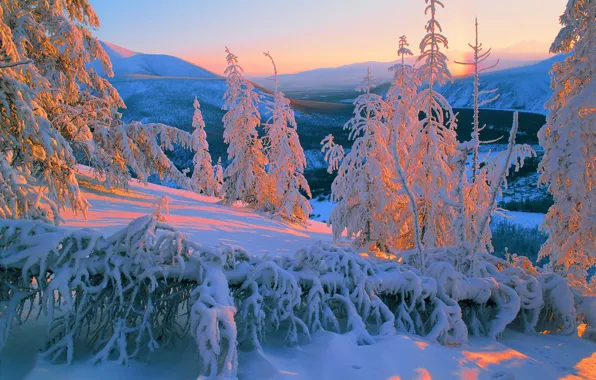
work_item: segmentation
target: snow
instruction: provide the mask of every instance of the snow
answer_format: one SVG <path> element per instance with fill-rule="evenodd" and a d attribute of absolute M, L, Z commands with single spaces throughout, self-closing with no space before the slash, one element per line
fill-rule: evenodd
<path fill-rule="evenodd" d="M 239 351 L 239 379 L 416 379 L 448 379 L 452 378 L 495 379 L 500 378 L 585 379 L 596 370 L 596 345 L 574 336 L 552 335 L 532 335 L 506 330 L 503 339 L 498 342 L 488 338 L 470 337 L 468 343 L 458 347 L 443 346 L 413 335 L 401 334 L 387 337 L 375 336 L 375 343 L 368 346 L 358 346 L 349 334 L 343 335 L 327 332 L 313 333 L 312 341 L 292 348 L 270 341 L 259 351 Z M 152 184 L 145 186 L 131 181 L 129 192 L 119 191 L 109 192 L 91 184 L 88 177 L 88 169 L 80 167 L 79 177 L 82 183 L 82 191 L 91 204 L 88 221 L 65 212 L 66 226 L 74 228 L 85 226 L 99 229 L 106 235 L 128 224 L 130 220 L 153 212 L 155 201 L 165 196 L 170 197 L 168 223 L 182 230 L 191 240 L 208 245 L 231 243 L 245 247 L 253 254 L 284 255 L 316 240 L 331 241 L 331 230 L 323 223 L 311 220 L 307 227 L 284 223 L 253 212 L 241 206 L 227 207 L 218 205 L 215 198 Z M 77 351 L 72 365 L 54 364 L 40 359 L 36 354 L 46 335 L 47 321 L 42 318 L 15 328 L 4 351 L 0 355 L 0 379 L 88 379 L 125 378 L 129 379 L 194 378 L 199 371 L 195 343 L 191 338 L 182 339 L 173 347 L 162 348 L 146 362 L 136 360 L 124 367 L 111 362 L 95 366 L 91 365 L 85 351 Z M 313 202 L 317 210 L 329 206 L 330 202 Z"/>
<path fill-rule="evenodd" d="M 114 74 L 117 77 L 129 75 L 145 75 L 163 77 L 181 77 L 204 78 L 215 79 L 221 77 L 201 67 L 173 56 L 158 54 L 148 54 L 138 53 L 116 45 L 102 41 L 101 43 L 108 55 L 112 63 Z M 100 64 L 96 62 L 92 65 L 100 74 L 104 74 Z"/>
<path fill-rule="evenodd" d="M 596 344 L 576 337 L 556 335 L 529 335 L 507 330 L 502 340 L 498 343 L 488 338 L 470 338 L 469 343 L 458 347 L 442 346 L 408 334 L 377 338 L 375 344 L 368 346 L 357 346 L 349 336 L 325 332 L 315 334 L 311 342 L 306 345 L 291 348 L 265 344 L 262 351 L 240 351 L 238 379 L 257 380 L 292 379 L 467 379 L 589 379 L 596 369 Z M 5 350 L 0 357 L 0 378 L 33 380 L 42 379 L 89 379 L 195 379 L 197 371 L 197 356 L 191 340 L 185 339 L 177 343 L 177 348 L 162 349 L 147 362 L 132 361 L 127 367 L 110 362 L 95 367 L 82 357 L 76 357 L 72 365 L 60 365 L 36 359 L 36 349 L 42 342 L 46 331 L 42 321 L 32 321 L 25 327 L 17 328 L 9 340 L 10 350 Z"/>
<path fill-rule="evenodd" d="M 181 190 L 153 184 L 144 185 L 131 180 L 129 191 L 117 190 L 108 191 L 99 186 L 92 185 L 87 177 L 88 169 L 81 167 L 82 192 L 91 205 L 86 222 L 82 215 L 73 215 L 69 210 L 63 214 L 66 227 L 87 227 L 99 229 L 105 234 L 113 233 L 125 226 L 133 219 L 153 213 L 155 202 L 164 195 L 170 196 L 168 223 L 182 231 L 192 240 L 209 245 L 224 243 L 242 246 L 255 255 L 264 254 L 278 255 L 294 251 L 303 246 L 316 240 L 331 241 L 331 229 L 321 222 L 311 221 L 305 226 L 284 223 L 255 213 L 238 205 L 228 207 L 217 204 L 219 199 Z"/>

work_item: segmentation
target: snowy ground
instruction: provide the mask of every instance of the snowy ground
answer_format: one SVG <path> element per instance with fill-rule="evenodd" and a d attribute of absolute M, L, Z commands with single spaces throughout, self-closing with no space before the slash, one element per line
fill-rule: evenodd
<path fill-rule="evenodd" d="M 350 337 L 326 332 L 314 335 L 312 343 L 292 348 L 281 346 L 273 342 L 264 346 L 263 352 L 239 352 L 239 379 L 514 379 L 594 379 L 596 374 L 596 344 L 571 336 L 549 335 L 530 335 L 508 330 L 502 340 L 498 342 L 485 338 L 471 338 L 469 343 L 460 347 L 445 347 L 416 336 L 400 335 L 378 339 L 375 345 L 357 346 Z M 289 225 L 249 211 L 240 207 L 229 208 L 216 204 L 216 199 L 155 185 L 132 184 L 129 193 L 120 191 L 112 193 L 86 183 L 83 189 L 92 206 L 87 221 L 80 217 L 67 217 L 66 226 L 96 228 L 109 233 L 125 225 L 132 219 L 152 212 L 155 200 L 165 194 L 171 197 L 169 222 L 199 242 L 206 244 L 228 243 L 243 246 L 254 254 L 289 254 L 301 246 L 317 240 L 331 240 L 330 229 L 323 223 L 312 221 L 308 227 Z M 176 342 L 176 347 L 163 348 L 151 357 L 149 361 L 133 361 L 126 367 L 109 363 L 95 367 L 88 363 L 89 355 L 79 350 L 72 365 L 53 364 L 36 359 L 36 353 L 45 336 L 46 324 L 42 318 L 14 329 L 5 350 L 0 356 L 0 379 L 195 379 L 199 370 L 198 358 L 194 342 L 187 339 Z M 316 205 L 317 211 L 329 206 L 329 202 Z"/>

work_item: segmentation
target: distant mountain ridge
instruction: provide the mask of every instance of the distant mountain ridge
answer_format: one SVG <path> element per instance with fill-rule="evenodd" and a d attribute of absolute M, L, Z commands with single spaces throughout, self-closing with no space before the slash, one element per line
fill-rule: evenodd
<path fill-rule="evenodd" d="M 393 74 L 387 69 L 399 61 L 388 62 L 369 61 L 343 65 L 336 67 L 318 68 L 293 74 L 284 74 L 278 75 L 279 87 L 286 92 L 301 92 L 309 90 L 341 90 L 352 89 L 359 84 L 369 66 L 372 74 L 376 79 L 378 84 L 389 82 Z M 493 50 L 491 61 L 486 63 L 495 62 L 499 59 L 499 65 L 491 71 L 499 71 L 536 64 L 547 58 L 548 45 L 535 41 L 525 41 L 506 48 Z M 467 52 L 448 50 L 446 54 L 450 62 L 466 60 L 471 58 Z M 268 88 L 272 86 L 272 82 L 263 76 L 256 76 L 251 79 L 261 85 Z M 417 56 L 406 58 L 406 64 L 415 64 Z"/>
<path fill-rule="evenodd" d="M 199 78 L 204 79 L 218 79 L 222 77 L 199 66 L 176 57 L 168 55 L 158 54 L 149 54 L 139 53 L 104 41 L 100 41 L 104 49 L 107 53 L 112 63 L 114 77 L 131 76 L 179 77 Z M 96 62 L 92 65 L 100 74 L 104 74 L 100 64 Z"/>
<path fill-rule="evenodd" d="M 549 72 L 553 64 L 565 59 L 566 55 L 557 55 L 535 64 L 531 65 L 486 73 L 480 76 L 480 90 L 488 90 L 497 88 L 500 96 L 495 102 L 488 104 L 482 108 L 522 110 L 545 114 L 544 104 L 552 95 Z M 473 77 L 458 78 L 452 83 L 442 86 L 439 90 L 447 99 L 453 107 L 464 108 L 473 106 Z"/>

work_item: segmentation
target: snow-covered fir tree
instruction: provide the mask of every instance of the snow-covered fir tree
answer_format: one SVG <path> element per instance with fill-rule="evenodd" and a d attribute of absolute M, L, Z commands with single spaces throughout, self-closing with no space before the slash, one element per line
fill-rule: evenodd
<path fill-rule="evenodd" d="M 238 200 L 257 207 L 264 205 L 266 178 L 265 167 L 267 163 L 267 159 L 263 151 L 262 142 L 258 135 L 257 128 L 260 124 L 260 114 L 258 110 L 258 96 L 252 84 L 242 76 L 243 69 L 238 65 L 238 58 L 226 48 L 228 66 L 225 70 L 227 88 L 224 97 L 224 104 L 223 109 L 227 111 L 223 118 L 224 132 L 224 141 L 229 145 L 227 151 L 230 162 L 224 171 L 223 202 L 229 205 Z"/>
<path fill-rule="evenodd" d="M 214 176 L 215 186 L 216 193 L 215 191 L 215 196 L 220 197 L 222 197 L 222 192 L 224 180 L 223 173 L 223 169 L 221 161 L 221 157 L 219 157 L 217 163 L 214 168 Z"/>
<path fill-rule="evenodd" d="M 160 179 L 172 181 L 182 188 L 187 189 L 192 189 L 192 185 L 186 174 L 179 170 L 167 156 L 165 151 L 174 151 L 177 147 L 190 150 L 192 146 L 192 135 L 187 132 L 177 128 L 159 123 L 151 123 L 145 124 L 135 121 L 126 124 L 118 118 L 113 120 L 109 128 L 97 129 L 94 144 L 95 153 L 92 168 L 105 187 L 116 187 L 127 188 L 131 178 L 131 169 L 135 174 L 137 180 L 147 184 L 150 175 L 158 175 Z"/>
<path fill-rule="evenodd" d="M 491 185 L 488 178 L 491 174 L 486 170 L 480 170 L 481 162 L 479 154 L 479 148 L 482 143 L 491 143 L 496 141 L 481 141 L 480 133 L 487 125 L 480 127 L 479 112 L 480 107 L 494 101 L 499 98 L 498 89 L 480 90 L 480 74 L 495 67 L 500 61 L 488 66 L 482 65 L 491 57 L 491 49 L 485 50 L 479 41 L 478 20 L 475 18 L 475 44 L 468 44 L 472 50 L 472 60 L 468 62 L 454 62 L 458 64 L 473 67 L 474 74 L 473 89 L 473 115 L 471 139 L 465 145 L 466 149 L 472 152 L 472 168 L 469 182 L 466 177 L 458 190 L 464 208 L 463 212 L 465 216 L 462 221 L 467 240 L 472 241 L 476 240 L 476 233 L 478 225 L 487 208 L 493 210 L 490 201 Z M 479 247 L 479 250 L 492 252 L 492 234 L 490 228 L 485 228 L 482 239 L 482 243 Z M 460 155 L 464 152 L 460 148 Z M 460 165 L 466 164 L 458 161 Z"/>
<path fill-rule="evenodd" d="M 274 214 L 286 219 L 297 221 L 303 223 L 307 220 L 311 212 L 311 207 L 305 195 L 311 197 L 310 189 L 304 174 L 306 159 L 297 134 L 297 127 L 293 111 L 290 106 L 290 102 L 278 88 L 276 65 L 270 53 L 263 53 L 272 61 L 274 72 L 274 98 L 268 109 L 271 115 L 265 126 L 266 130 L 265 147 L 269 163 L 268 178 L 272 186 L 269 200 Z"/>
<path fill-rule="evenodd" d="M 344 158 L 339 168 L 337 176 L 332 184 L 332 200 L 337 202 L 330 217 L 330 224 L 332 224 L 334 237 L 338 239 L 347 228 L 348 236 L 357 236 L 359 244 L 375 243 L 383 248 L 387 247 L 393 234 L 394 226 L 391 200 L 396 191 L 396 185 L 394 181 L 394 167 L 388 147 L 390 132 L 384 121 L 388 106 L 380 96 L 371 92 L 375 82 L 369 70 L 357 90 L 363 92 L 354 102 L 355 107 L 353 117 L 345 124 L 344 129 L 350 129 L 349 137 L 354 141 L 351 151 Z"/>
<path fill-rule="evenodd" d="M 476 142 L 473 150 L 472 171 L 472 181 L 474 182 L 480 166 L 479 157 L 479 149 L 480 141 L 479 132 L 486 127 L 480 127 L 479 114 L 480 107 L 496 100 L 501 96 L 496 93 L 499 89 L 493 89 L 480 91 L 480 74 L 497 66 L 499 61 L 487 67 L 483 67 L 480 65 L 490 58 L 491 54 L 491 47 L 487 51 L 483 51 L 482 43 L 479 42 L 478 21 L 476 17 L 475 22 L 475 41 L 474 45 L 468 44 L 473 52 L 473 60 L 470 62 L 461 62 L 455 61 L 456 64 L 467 66 L 472 66 L 474 70 L 473 93 L 473 121 L 472 140 Z M 494 96 L 480 100 L 481 98 L 490 94 Z"/>
<path fill-rule="evenodd" d="M 59 222 L 58 210 L 69 205 L 75 212 L 86 212 L 88 205 L 80 192 L 75 175 L 75 150 L 87 156 L 93 154 L 93 128 L 110 123 L 112 107 L 120 107 L 122 103 L 117 93 L 105 78 L 100 77 L 88 64 L 95 59 L 101 63 L 105 72 L 112 73 L 109 59 L 90 29 L 99 25 L 98 18 L 87 0 L 68 0 L 52 2 L 35 0 L 27 1 L 0 0 L 0 107 L 2 127 L 0 131 L 0 153 L 3 169 L 0 187 L 9 189 L 16 181 L 23 184 L 22 188 L 12 194 L 17 197 L 9 204 L 3 204 L 3 216 L 14 218 L 41 218 Z M 51 200 L 52 206 L 47 210 L 40 210 L 44 199 Z M 36 187 L 45 188 L 45 196 L 39 196 Z M 3 193 L 5 199 L 9 194 Z"/>
<path fill-rule="evenodd" d="M 437 8 L 444 5 L 438 0 L 426 0 L 427 5 L 425 13 L 430 14 L 430 18 L 425 27 L 426 33 L 420 44 L 421 54 L 416 61 L 421 64 L 417 71 L 422 82 L 429 86 L 418 93 L 413 102 L 414 108 L 422 113 L 422 119 L 414 132 L 412 145 L 408 154 L 408 160 L 404 165 L 407 169 L 411 186 L 416 192 L 422 243 L 428 248 L 452 245 L 451 223 L 454 218 L 454 210 L 442 200 L 441 193 L 451 193 L 454 183 L 452 158 L 457 154 L 456 120 L 451 107 L 446 99 L 436 91 L 435 87 L 453 79 L 447 66 L 447 58 L 440 48 L 448 48 L 448 40 L 442 33 L 441 27 L 436 18 Z"/>
<path fill-rule="evenodd" d="M 193 103 L 194 111 L 192 125 L 193 129 L 192 138 L 192 149 L 195 153 L 193 159 L 193 163 L 194 167 L 191 179 L 192 187 L 194 191 L 203 193 L 212 196 L 217 193 L 217 185 L 214 176 L 214 170 L 207 140 L 207 136 L 204 129 L 205 125 L 200 108 L 200 104 L 196 96 Z"/>
<path fill-rule="evenodd" d="M 391 85 L 386 96 L 386 101 L 389 106 L 388 111 L 387 123 L 390 127 L 392 141 L 399 141 L 401 146 L 408 147 L 412 145 L 412 129 L 417 125 L 418 119 L 418 115 L 416 111 L 412 106 L 412 102 L 416 96 L 420 82 L 415 69 L 410 65 L 405 65 L 405 57 L 414 55 L 409 48 L 409 44 L 405 35 L 400 37 L 399 46 L 397 53 L 401 63 L 392 66 L 388 69 L 393 72 L 393 77 Z"/>
<path fill-rule="evenodd" d="M 394 74 L 391 86 L 387 92 L 386 99 L 388 106 L 388 113 L 387 124 L 390 128 L 390 137 L 388 149 L 395 160 L 397 175 L 394 180 L 400 187 L 395 196 L 393 201 L 396 224 L 399 228 L 395 233 L 393 247 L 403 250 L 412 248 L 419 233 L 419 227 L 415 215 L 418 211 L 412 208 L 413 202 L 416 198 L 410 188 L 410 179 L 415 177 L 407 173 L 412 166 L 408 165 L 408 156 L 413 144 L 413 139 L 415 132 L 419 126 L 418 111 L 413 105 L 420 83 L 416 70 L 410 65 L 405 65 L 405 57 L 413 55 L 409 47 L 406 36 L 400 36 L 399 43 L 398 56 L 401 62 L 389 68 Z"/>
<path fill-rule="evenodd" d="M 334 142 L 334 137 L 332 134 L 328 134 L 321 142 L 322 147 L 321 152 L 325 153 L 324 159 L 328 164 L 327 172 L 331 175 L 334 171 L 338 170 L 341 162 L 345 156 L 343 146 Z"/>
<path fill-rule="evenodd" d="M 546 150 L 539 169 L 541 173 L 540 182 L 547 186 L 554 199 L 554 204 L 549 210 L 544 221 L 543 229 L 548 232 L 548 239 L 541 251 L 540 257 L 550 257 L 555 267 L 564 268 L 575 266 L 585 269 L 596 265 L 596 99 L 596 12 L 596 2 L 583 0 L 569 0 L 564 13 L 560 18 L 562 28 L 550 48 L 551 53 L 567 53 L 568 55 L 563 61 L 555 63 L 551 69 L 553 95 L 545 106 L 549 112 L 545 126 L 539 131 L 539 142 Z"/>
<path fill-rule="evenodd" d="M 97 16 L 87 0 L 41 1 L 37 0 L 27 1 L 0 0 L 0 35 L 2 42 L 0 49 L 0 108 L 2 123 L 10 128 L 0 128 L 0 157 L 2 168 L 0 186 L 13 201 L 0 203 L 2 216 L 13 218 L 39 218 L 56 223 L 60 221 L 59 211 L 67 206 L 76 212 L 86 212 L 88 204 L 81 194 L 75 174 L 76 163 L 88 164 L 106 187 L 127 187 L 132 169 L 140 180 L 145 181 L 151 173 L 172 179 L 183 188 L 190 183 L 165 155 L 164 150 L 173 150 L 174 144 L 190 149 L 191 135 L 175 128 L 160 124 L 124 123 L 116 109 L 124 105 L 117 92 L 106 79 L 97 74 L 90 63 L 99 62 L 107 75 L 112 75 L 111 64 L 105 51 L 90 29 L 100 25 Z"/>

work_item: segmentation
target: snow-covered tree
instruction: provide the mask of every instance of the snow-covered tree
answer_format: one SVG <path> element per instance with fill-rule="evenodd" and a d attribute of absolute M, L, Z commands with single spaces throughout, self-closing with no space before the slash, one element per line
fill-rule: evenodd
<path fill-rule="evenodd" d="M 394 141 L 406 149 L 404 154 L 412 144 L 412 136 L 413 130 L 418 124 L 418 112 L 412 107 L 412 103 L 416 96 L 420 82 L 415 69 L 410 65 L 405 65 L 405 57 L 413 55 L 410 49 L 405 34 L 399 39 L 399 48 L 397 52 L 401 62 L 388 69 L 394 73 L 391 85 L 387 93 L 386 98 L 389 108 L 387 123 L 391 130 L 391 141 Z"/>
<path fill-rule="evenodd" d="M 539 170 L 541 172 L 540 183 L 547 185 L 554 199 L 554 204 L 549 210 L 542 228 L 548 232 L 548 239 L 540 252 L 540 257 L 550 257 L 556 267 L 566 268 L 573 266 L 588 268 L 596 265 L 596 102 L 596 48 L 596 2 L 583 0 L 569 0 L 564 13 L 560 18 L 562 28 L 550 48 L 551 53 L 567 53 L 568 55 L 563 61 L 555 63 L 551 71 L 553 95 L 545 106 L 549 112 L 545 126 L 539 131 L 539 140 L 545 151 Z"/>
<path fill-rule="evenodd" d="M 272 193 L 269 200 L 273 209 L 271 210 L 274 214 L 286 219 L 297 221 L 303 223 L 307 220 L 311 212 L 311 206 L 303 193 L 311 197 L 310 189 L 303 173 L 306 166 L 306 159 L 297 134 L 297 127 L 293 111 L 290 106 L 290 102 L 278 88 L 276 65 L 270 53 L 263 53 L 272 61 L 274 72 L 274 81 L 275 85 L 273 102 L 267 107 L 271 115 L 265 126 L 266 130 L 265 147 L 269 164 L 268 176 L 272 186 Z"/>
<path fill-rule="evenodd" d="M 194 111 L 192 123 L 193 128 L 192 139 L 192 149 L 195 153 L 193 160 L 194 167 L 191 179 L 192 187 L 194 191 L 203 193 L 211 196 L 216 194 L 216 184 L 214 176 L 214 170 L 212 166 L 212 161 L 207 140 L 207 136 L 204 129 L 205 125 L 200 108 L 200 104 L 196 96 L 193 103 Z"/>
<path fill-rule="evenodd" d="M 160 124 L 123 123 L 117 109 L 124 106 L 117 92 L 106 79 L 96 73 L 91 63 L 99 62 L 107 76 L 112 74 L 109 58 L 90 29 L 99 26 L 98 18 L 87 0 L 31 1 L 0 0 L 0 117 L 3 126 L 0 130 L 0 156 L 2 171 L 0 186 L 4 198 L 15 196 L 15 200 L 0 204 L 3 216 L 13 218 L 39 218 L 56 223 L 60 221 L 59 211 L 67 206 L 76 212 L 86 212 L 88 205 L 81 193 L 75 174 L 77 162 L 89 165 L 106 187 L 116 186 L 127 187 L 132 171 L 144 182 L 151 173 L 169 177 L 184 188 L 190 184 L 162 151 L 174 149 L 174 144 L 190 148 L 191 134 Z M 15 190 L 15 183 L 20 183 L 20 189 Z"/>
<path fill-rule="evenodd" d="M 88 155 L 93 155 L 93 130 L 110 123 L 113 109 L 122 105 L 119 96 L 106 79 L 98 75 L 88 64 L 96 59 L 101 63 L 105 72 L 111 74 L 111 66 L 107 55 L 89 29 L 99 25 L 98 18 L 87 0 L 42 1 L 38 0 L 27 1 L 1 0 L 0 5 L 0 108 L 2 127 L 0 131 L 0 153 L 2 157 L 5 175 L 10 171 L 14 171 L 11 177 L 18 177 L 27 184 L 20 191 L 22 197 L 11 205 L 11 212 L 7 216 L 19 218 L 39 217 L 42 213 L 55 222 L 60 221 L 56 211 L 69 205 L 75 212 L 85 212 L 88 206 L 80 192 L 75 175 L 75 151 Z M 34 191 L 36 186 L 46 188 L 45 195 L 55 206 L 45 211 L 38 210 L 44 205 Z"/>
<path fill-rule="evenodd" d="M 430 13 L 430 18 L 426 25 L 426 34 L 420 44 L 421 54 L 416 61 L 421 64 L 418 70 L 420 80 L 429 86 L 417 94 L 412 106 L 423 114 L 419 125 L 414 131 L 413 142 L 409 151 L 406 166 L 411 188 L 416 191 L 422 242 L 426 248 L 453 245 L 453 237 L 451 233 L 451 223 L 454 218 L 454 211 L 441 197 L 441 193 L 450 193 L 454 185 L 452 158 L 457 154 L 456 120 L 451 107 L 446 99 L 436 91 L 435 87 L 453 79 L 447 66 L 447 56 L 441 51 L 441 47 L 448 48 L 448 42 L 436 17 L 437 6 L 444 6 L 439 0 L 425 0 L 427 4 L 426 13 Z"/>
<path fill-rule="evenodd" d="M 472 171 L 472 181 L 475 182 L 477 173 L 478 173 L 480 164 L 478 155 L 479 151 L 480 139 L 479 134 L 486 126 L 480 128 L 479 115 L 479 108 L 498 99 L 501 94 L 495 94 L 499 90 L 495 89 L 480 91 L 480 74 L 497 66 L 499 61 L 487 67 L 481 67 L 481 64 L 490 58 L 491 54 L 491 48 L 484 52 L 482 45 L 479 41 L 478 26 L 478 21 L 476 17 L 475 22 L 475 45 L 468 44 L 473 52 L 473 61 L 469 62 L 460 62 L 456 61 L 455 63 L 466 66 L 473 66 L 474 70 L 473 95 L 473 123 L 472 140 L 476 142 L 473 150 Z M 489 94 L 494 94 L 494 96 L 483 100 L 480 98 Z"/>
<path fill-rule="evenodd" d="M 480 127 L 479 114 L 480 107 L 494 101 L 499 98 L 498 89 L 493 89 L 480 91 L 480 74 L 495 67 L 499 61 L 489 66 L 482 66 L 491 56 L 491 48 L 485 51 L 479 41 L 478 22 L 476 18 L 475 23 L 475 44 L 468 44 L 473 52 L 473 60 L 469 62 L 454 62 L 458 64 L 473 67 L 474 72 L 473 91 L 473 115 L 471 140 L 459 146 L 459 153 L 456 160 L 458 167 L 456 174 L 458 181 L 464 180 L 454 191 L 457 195 L 457 207 L 461 207 L 461 216 L 458 212 L 457 220 L 461 225 L 461 232 L 465 234 L 465 242 L 475 241 L 477 237 L 477 229 L 487 209 L 494 210 L 493 206 L 490 202 L 491 185 L 487 176 L 491 175 L 488 171 L 480 169 L 481 163 L 479 155 L 479 148 L 481 143 L 491 143 L 497 141 L 480 141 L 480 133 L 486 126 Z M 482 244 L 477 249 L 491 252 L 493 248 L 491 243 L 492 235 L 490 228 L 484 228 L 481 240 Z M 463 172 L 466 162 L 459 159 L 467 152 L 472 153 L 472 166 L 470 182 L 463 176 L 467 176 L 467 170 Z M 486 99 L 486 95 L 492 96 Z M 501 186 L 499 182 L 497 189 Z"/>
<path fill-rule="evenodd" d="M 223 173 L 223 169 L 221 161 L 221 157 L 219 157 L 217 163 L 214 168 L 214 179 L 216 187 L 215 188 L 216 191 L 215 194 L 218 197 L 222 197 L 222 192 L 224 180 Z"/>
<path fill-rule="evenodd" d="M 224 184 L 223 188 L 224 198 L 224 203 L 229 204 L 239 200 L 251 205 L 257 206 L 262 205 L 265 194 L 266 178 L 265 165 L 268 163 L 263 151 L 262 142 L 258 135 L 257 128 L 260 123 L 260 114 L 258 110 L 258 96 L 251 82 L 245 79 L 242 74 L 243 70 L 238 64 L 238 58 L 226 48 L 228 66 L 225 71 L 227 88 L 224 97 L 224 104 L 223 109 L 227 111 L 223 118 L 224 130 L 224 141 L 229 145 L 227 151 L 230 162 L 224 172 Z"/>
<path fill-rule="evenodd" d="M 193 188 L 188 177 L 177 168 L 166 155 L 165 151 L 172 151 L 177 147 L 190 150 L 192 145 L 192 135 L 177 128 L 158 123 L 143 124 L 139 122 L 124 123 L 119 119 L 114 119 L 109 127 L 96 132 L 94 161 L 92 166 L 97 178 L 101 180 L 106 187 L 118 187 L 127 188 L 133 171 L 137 179 L 145 184 L 151 174 L 157 175 L 162 179 L 167 179 L 172 181 L 182 188 L 189 189 Z"/>
<path fill-rule="evenodd" d="M 408 156 L 413 144 L 415 132 L 419 127 L 418 111 L 413 105 L 420 83 L 416 70 L 410 65 L 405 65 L 405 57 L 413 55 L 409 48 L 406 36 L 400 36 L 398 53 L 401 63 L 394 65 L 390 69 L 394 74 L 391 86 L 387 92 L 386 101 L 389 107 L 387 124 L 390 128 L 389 150 L 395 161 L 397 174 L 395 181 L 399 184 L 400 188 L 397 192 L 393 201 L 396 224 L 400 228 L 395 232 L 394 247 L 403 250 L 410 249 L 415 245 L 421 248 L 420 236 L 420 229 L 418 223 L 418 213 L 416 205 L 416 198 L 411 188 L 409 179 L 416 177 L 407 173 L 410 168 Z"/>
<path fill-rule="evenodd" d="M 321 142 L 322 147 L 321 151 L 325 154 L 324 158 L 328 165 L 327 171 L 330 175 L 334 171 L 338 170 L 341 162 L 345 156 L 343 146 L 334 142 L 334 137 L 332 134 L 328 134 Z"/>
<path fill-rule="evenodd" d="M 354 102 L 355 107 L 353 117 L 345 124 L 344 129 L 350 129 L 349 137 L 354 141 L 351 151 L 344 158 L 339 168 L 337 176 L 332 184 L 332 200 L 338 202 L 333 210 L 329 221 L 333 228 L 334 237 L 338 239 L 347 228 L 348 236 L 357 236 L 361 244 L 372 242 L 384 248 L 390 243 L 393 227 L 392 197 L 396 190 L 394 180 L 394 167 L 388 147 L 390 132 L 384 121 L 388 106 L 380 96 L 371 92 L 375 82 L 369 70 L 357 90 L 363 92 Z"/>

